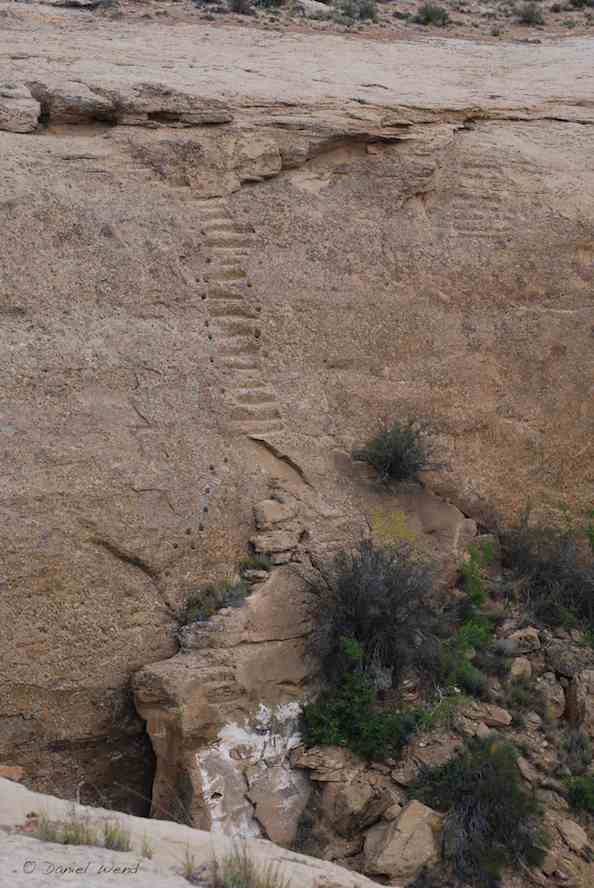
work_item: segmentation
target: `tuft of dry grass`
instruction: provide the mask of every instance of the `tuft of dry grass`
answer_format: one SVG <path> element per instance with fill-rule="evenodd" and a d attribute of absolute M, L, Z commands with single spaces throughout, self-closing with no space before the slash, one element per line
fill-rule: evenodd
<path fill-rule="evenodd" d="M 258 864 L 250 854 L 246 844 L 236 844 L 232 851 L 224 857 L 222 861 L 217 863 L 216 888 L 291 888 L 290 880 L 283 875 L 279 864 L 271 861 L 267 864 Z"/>
<path fill-rule="evenodd" d="M 112 850 L 126 852 L 131 851 L 130 832 L 116 820 L 105 823 L 103 829 L 103 841 L 104 847 Z"/>

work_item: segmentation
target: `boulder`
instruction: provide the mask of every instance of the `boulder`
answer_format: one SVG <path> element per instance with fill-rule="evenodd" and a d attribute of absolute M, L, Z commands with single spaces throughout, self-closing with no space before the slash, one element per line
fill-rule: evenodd
<path fill-rule="evenodd" d="M 536 685 L 537 690 L 541 694 L 546 714 L 549 719 L 557 719 L 561 718 L 565 710 L 566 702 L 563 688 L 556 679 L 553 673 L 547 672 L 537 680 Z"/>
<path fill-rule="evenodd" d="M 341 783 L 349 782 L 366 769 L 365 762 L 346 749 L 339 747 L 312 747 L 308 749 L 300 747 L 293 753 L 292 760 L 293 767 L 309 769 L 311 779 L 318 782 L 337 781 Z"/>
<path fill-rule="evenodd" d="M 0 765 L 0 778 L 7 779 L 16 782 L 20 782 L 26 773 L 23 768 L 18 766 Z"/>
<path fill-rule="evenodd" d="M 387 782 L 371 783 L 370 778 L 374 772 L 365 771 L 358 777 L 347 783 L 325 782 L 320 800 L 320 812 L 324 822 L 342 837 L 351 837 L 377 821 L 397 800 L 397 793 L 388 788 Z"/>
<path fill-rule="evenodd" d="M 565 690 L 566 704 L 566 715 L 569 722 L 573 727 L 579 727 L 594 740 L 594 670 L 586 670 L 578 673 L 569 681 Z"/>
<path fill-rule="evenodd" d="M 364 848 L 364 871 L 369 874 L 386 876 L 391 879 L 412 879 L 423 867 L 431 865 L 439 859 L 439 851 L 438 836 L 442 820 L 441 815 L 418 801 L 413 800 L 403 810 L 397 819 L 389 823 L 382 823 L 371 829 L 367 835 Z"/>
<path fill-rule="evenodd" d="M 557 827 L 563 840 L 570 849 L 578 854 L 583 853 L 589 846 L 589 839 L 584 829 L 574 821 L 569 819 L 562 819 L 557 822 Z"/>
<path fill-rule="evenodd" d="M 462 708 L 462 715 L 471 720 L 477 722 L 483 722 L 487 727 L 494 728 L 504 728 L 509 726 L 512 721 L 512 717 L 506 709 L 493 704 L 473 702 Z"/>
<path fill-rule="evenodd" d="M 532 666 L 529 659 L 525 657 L 515 657 L 511 665 L 510 674 L 513 679 L 519 680 L 532 678 Z"/>
<path fill-rule="evenodd" d="M 513 642 L 515 647 L 515 651 L 522 654 L 535 652 L 540 649 L 541 644 L 538 630 L 534 627 L 530 626 L 516 631 L 509 636 L 509 640 Z"/>
<path fill-rule="evenodd" d="M 39 102 L 33 98 L 29 89 L 22 85 L 4 81 L 0 83 L 0 130 L 17 133 L 23 133 L 34 132 L 37 128 L 41 110 Z"/>
<path fill-rule="evenodd" d="M 545 649 L 545 659 L 548 669 L 560 676 L 567 678 L 573 678 L 579 673 L 590 668 L 594 667 L 594 656 L 591 648 L 557 641 L 552 641 Z"/>
<path fill-rule="evenodd" d="M 260 502 L 254 508 L 254 515 L 256 527 L 260 531 L 267 531 L 272 530 L 275 525 L 283 523 L 295 517 L 296 513 L 296 508 L 290 504 L 273 499 L 268 499 Z"/>
<path fill-rule="evenodd" d="M 305 17 L 320 20 L 331 19 L 334 13 L 334 9 L 333 5 L 328 5 L 317 0 L 296 0 L 295 5 L 295 9 L 297 13 Z"/>

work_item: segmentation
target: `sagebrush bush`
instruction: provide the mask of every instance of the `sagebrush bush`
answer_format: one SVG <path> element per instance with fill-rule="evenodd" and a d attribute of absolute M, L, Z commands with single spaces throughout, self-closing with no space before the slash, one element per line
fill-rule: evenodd
<path fill-rule="evenodd" d="M 226 607 L 239 607 L 249 592 L 249 587 L 246 581 L 242 579 L 226 579 L 216 583 L 210 584 L 189 594 L 186 599 L 183 612 L 179 621 L 186 625 L 207 620 L 219 610 Z"/>
<path fill-rule="evenodd" d="M 384 426 L 364 448 L 354 451 L 353 456 L 372 465 L 378 473 L 380 479 L 384 482 L 392 481 L 399 482 L 414 479 L 420 471 L 431 468 L 431 446 L 427 430 L 413 421 L 395 421 L 391 424 Z"/>
<path fill-rule="evenodd" d="M 532 0 L 528 0 L 518 7 L 517 14 L 519 23 L 531 26 L 540 25 L 544 25 L 544 16 L 537 3 Z"/>
<path fill-rule="evenodd" d="M 594 776 L 578 776 L 567 780 L 568 792 L 568 799 L 572 808 L 588 812 L 594 814 Z"/>
<path fill-rule="evenodd" d="M 499 878 L 503 867 L 524 865 L 532 867 L 542 862 L 547 841 L 541 827 L 542 813 L 533 795 L 524 789 L 517 763 L 517 752 L 512 746 L 491 737 L 483 740 L 475 738 L 469 740 L 463 752 L 442 766 L 424 770 L 419 779 L 410 789 L 412 796 L 437 809 L 446 812 L 443 835 L 443 854 L 457 878 L 475 885 L 491 888 Z"/>
<path fill-rule="evenodd" d="M 426 2 L 421 5 L 413 19 L 415 23 L 421 24 L 426 26 L 433 25 L 440 27 L 448 26 L 450 19 L 448 11 L 443 7 L 430 2 Z"/>
<path fill-rule="evenodd" d="M 252 14 L 253 10 L 252 0 L 228 0 L 228 5 L 230 10 L 234 13 L 244 15 L 248 15 Z"/>
<path fill-rule="evenodd" d="M 532 680 L 524 678 L 518 678 L 510 681 L 506 689 L 505 698 L 506 706 L 516 713 L 528 710 L 536 711 L 538 713 L 543 712 L 544 708 L 542 696 L 537 689 L 535 684 Z"/>
<path fill-rule="evenodd" d="M 375 0 L 336 0 L 335 4 L 336 18 L 344 23 L 369 20 L 376 21 L 377 17 L 377 9 Z"/>
<path fill-rule="evenodd" d="M 549 625 L 564 625 L 570 628 L 579 624 L 594 631 L 594 559 L 591 546 L 585 545 L 584 535 L 588 538 L 589 528 L 576 529 L 570 525 L 558 527 L 542 525 L 531 527 L 527 511 L 518 526 L 507 531 L 502 535 L 504 564 L 519 582 L 525 605 L 532 611 L 537 619 Z"/>
<path fill-rule="evenodd" d="M 385 549 L 377 547 L 370 541 L 363 541 L 353 553 L 340 553 L 334 561 L 330 583 L 317 586 L 318 602 L 314 629 L 309 644 L 310 652 L 320 659 L 324 677 L 330 683 L 352 667 L 342 639 L 352 639 L 360 645 L 363 652 L 365 668 L 379 677 L 387 670 L 395 679 L 405 666 L 415 660 L 432 634 L 432 616 L 427 600 L 433 588 L 432 572 L 428 564 L 418 561 L 407 548 Z"/>
<path fill-rule="evenodd" d="M 564 739 L 562 745 L 562 759 L 565 766 L 571 771 L 573 775 L 583 775 L 592 763 L 593 757 L 593 752 L 592 743 L 588 735 L 579 730 L 570 730 Z"/>

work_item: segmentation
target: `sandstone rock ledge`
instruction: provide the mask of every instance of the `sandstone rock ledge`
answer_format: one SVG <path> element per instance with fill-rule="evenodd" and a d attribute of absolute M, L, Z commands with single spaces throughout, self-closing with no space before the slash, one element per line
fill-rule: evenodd
<path fill-rule="evenodd" d="M 130 834 L 132 849 L 130 853 L 114 852 L 92 846 L 65 846 L 42 842 L 18 830 L 30 822 L 32 813 L 44 813 L 53 820 L 66 819 L 75 813 L 100 827 L 105 820 L 113 820 L 114 812 L 77 805 L 49 796 L 32 792 L 10 781 L 0 779 L 0 884 L 16 888 L 48 888 L 58 881 L 75 885 L 83 883 L 88 888 L 97 888 L 107 885 L 111 888 L 139 885 L 145 888 L 187 888 L 188 883 L 181 873 L 187 856 L 193 857 L 196 869 L 204 868 L 204 887 L 209 886 L 208 871 L 215 855 L 219 860 L 233 849 L 232 841 L 221 835 L 214 835 L 169 822 L 150 820 L 119 814 L 118 821 Z M 368 879 L 321 860 L 316 860 L 281 849 L 269 842 L 250 840 L 247 844 L 250 853 L 255 860 L 265 866 L 269 861 L 276 863 L 290 882 L 291 888 L 365 888 L 374 884 Z M 86 874 L 57 875 L 62 867 L 84 867 L 88 865 Z M 141 856 L 143 843 L 150 845 L 153 853 L 151 861 Z M 119 874 L 108 870 L 113 865 L 130 870 Z M 107 870 L 100 874 L 101 865 Z"/>

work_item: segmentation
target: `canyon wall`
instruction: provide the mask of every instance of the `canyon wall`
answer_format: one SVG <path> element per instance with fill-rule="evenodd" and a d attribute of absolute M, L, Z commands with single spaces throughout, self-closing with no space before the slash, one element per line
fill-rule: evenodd
<path fill-rule="evenodd" d="M 284 562 L 238 616 L 238 662 L 245 663 L 238 702 L 206 719 L 207 690 L 188 717 L 199 740 L 225 746 L 221 728 L 298 701 L 313 679 L 295 650 L 305 632 L 286 586 L 370 529 L 381 535 L 404 527 L 438 541 L 446 562 L 472 533 L 513 519 L 530 498 L 540 511 L 561 500 L 578 512 L 592 503 L 594 209 L 592 79 L 588 39 L 556 47 L 370 43 L 342 38 L 148 22 L 135 26 L 30 6 L 3 18 L 0 101 L 2 254 L 0 258 L 2 483 L 0 489 L 0 761 L 22 765 L 35 788 L 145 811 L 154 767 L 132 697 L 132 674 L 142 717 L 175 736 L 176 690 L 166 685 L 184 657 L 205 657 L 192 648 L 179 652 L 178 611 L 188 591 L 233 571 L 256 533 L 253 506 L 280 495 L 296 502 L 297 525 L 260 543 Z M 384 419 L 422 417 L 432 426 L 439 465 L 405 501 L 396 504 L 349 456 Z M 281 642 L 293 651 L 266 690 L 266 656 Z M 225 671 L 224 654 L 215 646 L 210 667 Z"/>

